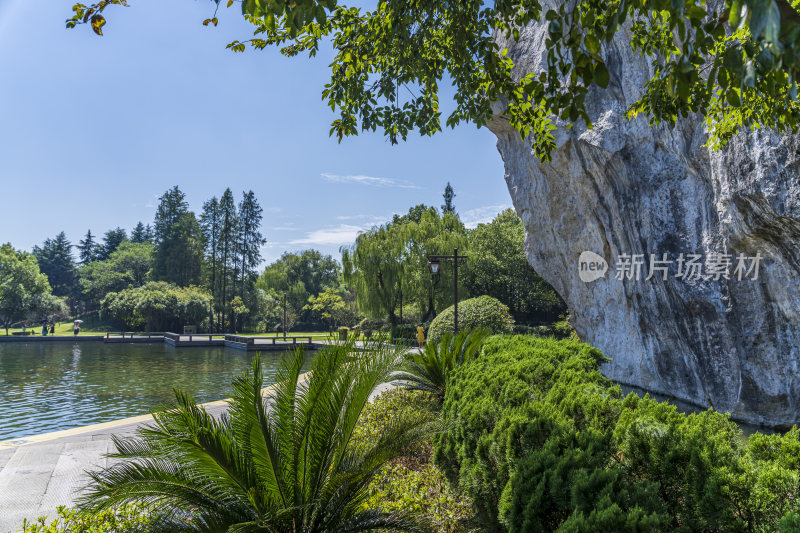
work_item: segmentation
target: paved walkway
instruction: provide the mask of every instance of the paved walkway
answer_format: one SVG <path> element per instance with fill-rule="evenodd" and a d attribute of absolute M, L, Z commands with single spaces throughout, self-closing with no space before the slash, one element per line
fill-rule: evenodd
<path fill-rule="evenodd" d="M 138 426 L 152 421 L 150 415 L 142 416 L 0 443 L 0 533 L 18 532 L 25 518 L 34 519 L 40 516 L 54 517 L 58 505 L 72 506 L 89 480 L 86 471 L 109 466 L 105 454 L 114 450 L 110 435 L 131 436 Z M 227 409 L 227 401 L 223 400 L 203 405 L 209 413 L 217 416 Z M 385 384 L 377 389 L 372 398 L 387 389 L 392 388 L 392 384 Z"/>

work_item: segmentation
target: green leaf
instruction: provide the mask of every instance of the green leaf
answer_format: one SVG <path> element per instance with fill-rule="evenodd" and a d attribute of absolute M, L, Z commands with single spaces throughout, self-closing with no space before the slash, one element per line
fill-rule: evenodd
<path fill-rule="evenodd" d="M 589 52 L 597 54 L 601 52 L 601 46 L 599 41 L 593 34 L 588 34 L 584 39 L 584 43 L 586 48 Z"/>
<path fill-rule="evenodd" d="M 751 34 L 754 39 L 758 40 L 766 25 L 769 13 L 769 7 L 763 2 L 757 2 L 756 5 L 751 6 L 752 13 L 750 17 L 749 26 Z"/>
<path fill-rule="evenodd" d="M 604 63 L 596 63 L 594 71 L 594 80 L 596 84 L 600 87 L 606 89 L 610 81 L 610 75 L 608 69 Z"/>
<path fill-rule="evenodd" d="M 742 21 L 741 14 L 742 5 L 741 4 L 741 0 L 734 0 L 731 6 L 729 13 L 729 22 L 731 26 L 734 30 L 738 29 Z"/>
<path fill-rule="evenodd" d="M 734 89 L 729 89 L 726 94 L 726 98 L 728 103 L 734 107 L 738 107 L 741 105 L 740 98 L 738 92 Z"/>
<path fill-rule="evenodd" d="M 324 24 L 327 20 L 327 16 L 324 8 L 322 5 L 318 5 L 316 9 L 315 17 L 318 23 L 320 24 Z"/>
<path fill-rule="evenodd" d="M 97 35 L 101 36 L 103 35 L 102 31 L 102 27 L 107 23 L 103 16 L 99 15 L 100 14 L 96 14 L 91 17 L 91 26 L 93 30 Z"/>
<path fill-rule="evenodd" d="M 765 18 L 764 40 L 769 43 L 778 43 L 781 23 L 780 18 L 780 12 L 776 2 L 773 0 L 769 5 Z"/>

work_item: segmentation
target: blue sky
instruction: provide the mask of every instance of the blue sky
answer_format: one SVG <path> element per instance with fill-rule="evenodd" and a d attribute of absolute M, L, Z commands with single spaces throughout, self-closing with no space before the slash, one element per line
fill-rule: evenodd
<path fill-rule="evenodd" d="M 381 134 L 364 134 L 338 142 L 327 135 L 334 116 L 319 95 L 328 77 L 329 49 L 313 59 L 285 58 L 273 49 L 236 55 L 224 49 L 228 41 L 249 37 L 251 29 L 238 13 L 238 6 L 221 10 L 218 28 L 202 27 L 202 21 L 212 15 L 213 3 L 201 0 L 130 0 L 131 8 L 109 8 L 104 37 L 96 37 L 89 28 L 64 29 L 73 1 L 0 0 L 0 182 L 3 198 L 0 209 L 0 239 L 24 250 L 63 230 L 75 244 L 90 227 L 96 235 L 118 225 L 130 230 L 138 221 L 151 222 L 158 196 L 176 183 L 186 192 L 192 208 L 198 212 L 203 201 L 229 187 L 238 195 L 252 188 L 264 208 L 265 260 L 272 261 L 283 252 L 315 247 L 339 258 L 338 247 L 352 241 L 357 232 L 421 202 L 439 206 L 445 184 L 450 181 L 456 191 L 455 207 L 469 226 L 488 219 L 511 204 L 493 134 L 469 124 L 425 139 L 415 134 L 406 142 L 392 147 Z"/>

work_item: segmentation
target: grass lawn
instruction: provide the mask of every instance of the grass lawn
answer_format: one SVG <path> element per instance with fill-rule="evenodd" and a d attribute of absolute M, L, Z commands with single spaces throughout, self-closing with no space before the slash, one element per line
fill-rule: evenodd
<path fill-rule="evenodd" d="M 73 322 L 60 322 L 55 324 L 55 335 L 73 335 Z M 106 331 L 105 327 L 101 326 L 94 328 L 87 328 L 81 327 L 80 335 L 105 335 Z M 26 331 L 33 331 L 37 336 L 41 336 L 42 328 L 40 324 L 32 327 L 28 327 Z M 14 332 L 22 331 L 22 328 L 9 328 L 9 336 Z M 5 330 L 3 327 L 0 331 L 0 335 L 5 335 Z"/>
<path fill-rule="evenodd" d="M 301 336 L 312 336 L 316 340 L 323 340 L 338 339 L 338 333 L 331 336 L 329 332 L 325 331 L 311 331 L 307 332 L 288 332 L 286 337 Z M 81 327 L 79 335 L 105 335 L 107 331 L 118 334 L 121 330 L 108 326 L 101 326 L 91 327 Z M 55 324 L 55 335 L 60 336 L 68 335 L 73 336 L 73 322 L 60 322 Z M 246 336 L 271 337 L 276 336 L 275 332 L 261 333 L 244 332 L 236 335 Z M 374 333 L 371 340 L 388 340 L 388 333 Z M 41 336 L 41 324 L 33 327 L 28 327 L 26 331 L 33 331 L 36 336 Z M 9 335 L 16 331 L 22 331 L 22 328 L 9 328 Z M 0 335 L 5 335 L 5 330 L 0 328 Z M 282 334 L 278 333 L 277 337 L 281 338 Z M 198 335 L 205 334 L 201 331 Z M 363 336 L 358 338 L 363 341 Z"/>

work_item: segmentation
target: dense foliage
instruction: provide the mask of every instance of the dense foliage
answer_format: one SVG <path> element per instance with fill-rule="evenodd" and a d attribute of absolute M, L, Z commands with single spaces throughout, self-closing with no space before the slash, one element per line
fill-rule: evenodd
<path fill-rule="evenodd" d="M 153 263 L 154 250 L 152 243 L 139 243 L 123 242 L 104 260 L 93 261 L 80 267 L 79 285 L 82 290 L 82 294 L 86 299 L 100 302 L 108 293 L 116 292 L 129 288 L 141 287 L 151 279 L 151 270 Z"/>
<path fill-rule="evenodd" d="M 400 373 L 395 378 L 405 387 L 411 390 L 421 391 L 429 394 L 437 405 L 441 404 L 444 400 L 448 378 L 453 369 L 474 357 L 481 349 L 483 343 L 490 333 L 488 329 L 461 330 L 458 334 L 445 333 L 439 342 L 428 341 L 419 353 L 411 351 L 406 354 L 405 361 Z"/>
<path fill-rule="evenodd" d="M 255 287 L 261 290 L 277 304 L 271 308 L 274 313 L 265 313 L 265 324 L 269 329 L 276 324 L 283 324 L 283 311 L 285 302 L 287 329 L 294 327 L 331 328 L 340 325 L 355 325 L 358 313 L 355 306 L 354 296 L 341 285 L 341 269 L 338 263 L 332 256 L 323 254 L 316 250 L 310 249 L 295 253 L 285 253 L 277 260 L 266 266 L 264 270 L 255 283 Z"/>
<path fill-rule="evenodd" d="M 463 275 L 463 283 L 469 294 L 476 295 L 489 295 L 508 305 L 510 311 L 516 322 L 523 324 L 542 324 L 554 322 L 562 315 L 566 313 L 566 305 L 555 291 L 533 268 L 525 256 L 524 244 L 525 232 L 522 221 L 511 208 L 499 213 L 489 224 L 481 224 L 469 232 L 469 256 Z"/>
<path fill-rule="evenodd" d="M 800 433 L 796 428 L 783 436 L 755 433 L 748 438 L 724 415 L 713 411 L 684 415 L 670 404 L 623 394 L 597 371 L 603 356 L 597 350 L 575 341 L 546 339 L 529 336 L 490 337 L 482 353 L 454 371 L 448 383 L 443 412 L 450 430 L 436 438 L 435 459 L 453 482 L 471 496 L 488 531 L 762 531 L 791 530 L 800 503 L 796 489 L 800 476 Z"/>
<path fill-rule="evenodd" d="M 241 2 L 242 15 L 255 26 L 254 38 L 228 44 L 235 51 L 244 51 L 248 44 L 257 50 L 277 45 L 285 55 L 316 54 L 321 44 L 331 44 L 335 52 L 330 81 L 321 94 L 339 115 L 329 131 L 340 139 L 364 131 L 382 130 L 394 144 L 414 129 L 427 136 L 441 130 L 440 85 L 445 80 L 453 84 L 455 107 L 445 121 L 451 128 L 465 120 L 484 126 L 493 115 L 492 103 L 502 103 L 502 113 L 541 159 L 548 159 L 554 146 L 554 120 L 592 124 L 584 103 L 592 85 L 607 88 L 612 79 L 602 52 L 619 31 L 630 32 L 626 39 L 634 51 L 652 59 L 653 77 L 642 87 L 632 87 L 642 95 L 628 110 L 631 115 L 646 112 L 653 122 L 664 122 L 674 126 L 678 117 L 697 112 L 707 117 L 713 145 L 726 142 L 741 126 L 774 128 L 780 131 L 797 131 L 800 121 L 797 83 L 800 76 L 800 3 L 796 0 L 729 0 L 709 4 L 702 0 L 642 0 L 630 1 L 602 0 L 544 5 L 537 0 L 479 0 L 415 2 L 384 0 L 368 11 L 334 0 L 300 0 L 288 3 L 247 0 Z M 545 69 L 525 75 L 516 71 L 505 43 L 519 38 L 521 28 L 534 21 L 546 24 L 548 33 L 540 51 L 546 58 Z M 127 0 L 106 0 L 87 6 L 77 3 L 67 26 L 88 22 L 99 35 L 106 20 L 101 13 L 108 5 L 127 4 Z M 204 23 L 218 22 L 216 13 Z"/>
<path fill-rule="evenodd" d="M 452 303 L 452 292 L 448 290 L 436 290 L 437 286 L 452 287 L 452 270 L 444 269 L 439 277 L 432 279 L 428 265 L 428 255 L 449 252 L 458 247 L 466 248 L 466 229 L 458 217 L 452 211 L 440 215 L 435 208 L 419 205 L 412 208 L 404 215 L 395 215 L 392 221 L 360 234 L 353 245 L 342 250 L 345 282 L 355 289 L 361 311 L 373 318 L 388 317 L 392 324 L 398 322 L 398 311 L 403 301 L 415 303 L 423 320 L 429 320 L 436 314 L 436 309 Z"/>
<path fill-rule="evenodd" d="M 71 250 L 72 246 L 65 233 L 61 232 L 54 238 L 45 240 L 41 247 L 35 246 L 32 251 L 37 260 L 40 271 L 47 276 L 54 295 L 61 297 L 74 295 L 76 282 L 76 265 Z"/>
<path fill-rule="evenodd" d="M 476 328 L 486 328 L 492 333 L 511 333 L 514 323 L 507 306 L 496 299 L 489 296 L 480 296 L 459 302 L 458 309 L 459 330 L 468 330 Z M 437 343 L 449 332 L 453 333 L 455 328 L 454 319 L 454 309 L 452 305 L 440 313 L 432 322 L 428 330 L 428 342 Z"/>
<path fill-rule="evenodd" d="M 424 440 L 409 447 L 398 457 L 389 462 L 380 469 L 368 487 L 368 495 L 364 507 L 379 506 L 387 510 L 403 511 L 421 515 L 432 526 L 432 530 L 438 533 L 465 533 L 471 530 L 471 502 L 449 484 L 444 475 L 433 463 L 431 440 Z M 397 415 L 435 422 L 438 415 L 432 408 L 427 394 L 397 389 L 384 392 L 365 408 L 356 427 L 353 438 L 357 447 L 364 446 L 381 437 L 382 428 Z"/>
<path fill-rule="evenodd" d="M 42 320 L 48 320 L 62 316 L 66 310 L 63 300 L 53 295 L 46 275 L 40 272 L 36 257 L 31 254 L 14 250 L 10 244 L 0 245 L 0 323 L 6 330 L 6 335 L 11 326 L 17 323 Z"/>
<path fill-rule="evenodd" d="M 426 439 L 436 427 L 428 420 L 399 414 L 381 424 L 378 438 L 357 446 L 353 439 L 355 428 L 376 387 L 388 380 L 402 359 L 403 350 L 382 344 L 353 358 L 353 344 L 330 346 L 316 353 L 307 377 L 301 380 L 301 373 L 311 356 L 301 348 L 284 356 L 276 374 L 276 385 L 263 397 L 264 376 L 259 357 L 254 358 L 252 370 L 235 380 L 228 416 L 216 420 L 184 393 L 176 392 L 177 405 L 171 409 L 154 413 L 154 425 L 139 429 L 135 439 L 113 439 L 118 452 L 110 456 L 120 460 L 103 470 L 92 474 L 93 483 L 82 500 L 84 510 L 99 511 L 130 503 L 153 504 L 153 516 L 161 522 L 161 531 L 261 531 L 292 532 L 363 531 L 375 529 L 414 531 L 422 530 L 412 513 L 368 505 L 367 487 L 381 467 L 418 441 Z"/>
<path fill-rule="evenodd" d="M 146 508 L 131 505 L 95 513 L 80 512 L 61 506 L 57 508 L 57 517 L 51 521 L 42 517 L 32 521 L 26 520 L 22 526 L 21 533 L 143 533 L 153 531 L 153 525 Z"/>
<path fill-rule="evenodd" d="M 149 282 L 140 287 L 134 287 L 107 294 L 101 303 L 101 315 L 119 322 L 129 329 L 151 331 L 182 331 L 183 325 L 197 325 L 207 317 L 211 301 L 210 295 L 205 291 L 197 287 L 181 287 L 165 282 Z"/>

